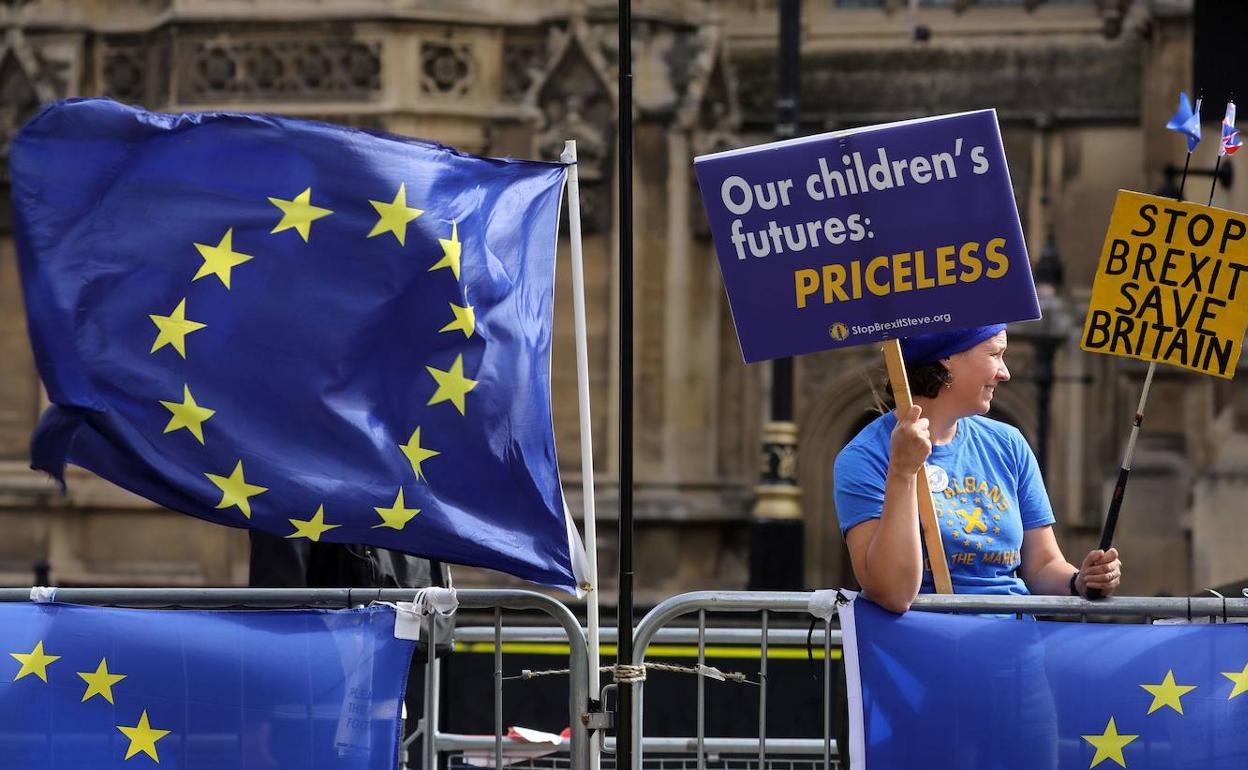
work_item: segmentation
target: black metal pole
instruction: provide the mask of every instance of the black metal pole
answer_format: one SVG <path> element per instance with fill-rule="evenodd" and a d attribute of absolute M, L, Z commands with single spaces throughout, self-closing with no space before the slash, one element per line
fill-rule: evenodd
<path fill-rule="evenodd" d="M 1036 359 L 1036 371 L 1035 380 L 1037 396 L 1037 430 L 1036 453 L 1041 478 L 1047 482 L 1052 392 L 1055 379 L 1054 364 L 1058 341 L 1050 338 L 1043 338 L 1035 341 Z"/>
<path fill-rule="evenodd" d="M 779 10 L 779 35 L 776 136 L 781 140 L 793 138 L 798 134 L 800 87 L 800 20 L 801 0 L 781 0 Z M 773 380 L 771 392 L 771 420 L 776 421 L 791 421 L 793 416 L 793 361 L 790 356 L 773 361 Z"/>
<path fill-rule="evenodd" d="M 618 36 L 619 59 L 618 94 L 619 155 L 619 198 L 620 324 L 620 488 L 617 623 L 617 665 L 631 665 L 633 654 L 633 411 L 633 240 L 632 180 L 633 168 L 631 6 L 630 0 L 620 0 L 619 5 Z M 632 749 L 633 732 L 641 726 L 632 724 L 633 684 L 619 681 L 616 729 L 616 757 L 618 770 L 633 770 L 634 759 Z"/>
<path fill-rule="evenodd" d="M 804 533 L 796 471 L 797 429 L 793 421 L 793 358 L 774 359 L 771 366 L 772 381 L 769 407 L 770 417 L 764 428 L 761 451 L 762 469 L 750 530 L 749 588 L 756 590 L 798 590 L 804 587 Z M 781 141 L 798 135 L 800 82 L 800 0 L 781 0 L 779 7 L 779 32 L 776 98 L 777 115 L 776 134 Z"/>

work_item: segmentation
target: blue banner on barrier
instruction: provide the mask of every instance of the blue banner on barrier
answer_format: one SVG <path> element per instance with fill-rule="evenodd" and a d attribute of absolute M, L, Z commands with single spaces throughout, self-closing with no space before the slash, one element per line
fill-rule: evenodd
<path fill-rule="evenodd" d="M 962 616 L 913 611 L 898 616 L 860 598 L 840 610 L 850 695 L 851 764 L 855 770 L 925 767 L 965 770 L 1038 770 L 1122 767 L 1131 770 L 1232 770 L 1248 766 L 1248 628 L 1239 624 L 1162 626 L 1130 624 L 1082 624 Z"/>
<path fill-rule="evenodd" d="M 394 638 L 395 614 L 389 606 L 347 611 L 314 610 L 262 612 L 149 611 L 60 605 L 0 604 L 0 767 L 27 770 L 128 770 L 134 768 L 267 768 L 271 770 L 392 770 L 398 763 L 401 704 L 414 643 Z"/>
<path fill-rule="evenodd" d="M 918 334 L 1001 322 L 1036 319 L 1040 313 L 995 112 L 988 110 L 836 132 L 698 157 L 695 166 L 744 358 L 750 362 Z"/>

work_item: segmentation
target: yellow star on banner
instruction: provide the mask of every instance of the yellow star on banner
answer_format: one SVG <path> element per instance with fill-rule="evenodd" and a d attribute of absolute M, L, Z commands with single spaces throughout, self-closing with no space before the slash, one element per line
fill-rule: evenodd
<path fill-rule="evenodd" d="M 1228 700 L 1248 692 L 1248 664 L 1246 664 L 1242 672 L 1223 672 L 1222 675 L 1232 681 L 1235 685 L 1232 691 L 1228 697 Z"/>
<path fill-rule="evenodd" d="M 1176 684 L 1172 670 L 1169 669 L 1162 683 L 1154 685 L 1146 684 L 1139 685 L 1154 696 L 1147 714 L 1151 714 L 1165 706 L 1169 706 L 1182 715 L 1183 711 L 1181 701 L 1181 697 L 1197 687 Z"/>
<path fill-rule="evenodd" d="M 173 414 L 163 432 L 168 433 L 178 429 L 184 428 L 193 434 L 202 445 L 204 441 L 202 423 L 214 415 L 216 411 L 199 406 L 195 401 L 189 390 L 189 386 L 184 384 L 184 401 L 180 403 L 163 401 L 159 402 Z"/>
<path fill-rule="evenodd" d="M 193 243 L 204 260 L 204 264 L 200 268 L 192 280 L 196 280 L 215 274 L 222 282 L 226 288 L 230 289 L 231 270 L 255 257 L 234 251 L 232 247 L 232 228 L 229 228 L 217 246 L 210 246 L 198 243 Z"/>
<path fill-rule="evenodd" d="M 94 673 L 76 672 L 88 685 L 81 702 L 84 702 L 96 695 L 101 695 L 108 703 L 113 704 L 112 686 L 125 679 L 126 675 L 110 673 L 107 668 L 106 659 L 102 659 L 99 665 Z"/>
<path fill-rule="evenodd" d="M 318 219 L 333 214 L 331 210 L 315 206 L 310 204 L 311 188 L 309 187 L 290 201 L 270 196 L 268 200 L 282 211 L 282 218 L 269 234 L 275 234 L 290 229 L 295 229 L 305 242 L 309 241 L 311 223 Z"/>
<path fill-rule="evenodd" d="M 379 219 L 367 236 L 371 238 L 387 232 L 393 233 L 400 245 L 405 245 L 405 237 L 407 224 L 423 214 L 423 210 L 408 207 L 406 201 L 405 184 L 400 184 L 397 194 L 391 203 L 369 200 L 379 215 Z"/>
<path fill-rule="evenodd" d="M 154 353 L 166 345 L 171 345 L 182 358 L 186 359 L 185 342 L 186 334 L 205 328 L 205 324 L 186 319 L 185 314 L 186 299 L 183 298 L 169 316 L 164 316 L 149 314 L 149 318 L 154 322 L 159 331 L 158 335 L 149 352 Z"/>
<path fill-rule="evenodd" d="M 457 234 L 457 223 L 453 223 L 452 235 L 450 239 L 438 239 L 444 253 L 441 260 L 429 268 L 430 272 L 438 269 L 450 267 L 457 281 L 460 277 L 460 267 L 462 247 Z"/>
<path fill-rule="evenodd" d="M 1104 733 L 1100 735 L 1082 735 L 1083 739 L 1091 744 L 1096 748 L 1096 752 L 1090 765 L 1089 769 L 1110 758 L 1125 769 L 1126 764 L 1122 749 L 1140 736 L 1136 735 L 1119 735 L 1114 720 L 1112 716 Z"/>
<path fill-rule="evenodd" d="M 420 445 L 420 434 L 421 428 L 417 426 L 407 444 L 400 445 L 401 449 L 408 458 L 411 464 L 417 480 L 425 480 L 421 465 L 424 461 L 440 454 L 439 452 Z"/>
<path fill-rule="evenodd" d="M 473 306 L 462 307 L 453 303 L 449 303 L 455 319 L 447 324 L 438 331 L 443 332 L 458 330 L 462 330 L 466 338 L 471 337 L 475 330 L 475 314 Z"/>
<path fill-rule="evenodd" d="M 307 538 L 314 542 L 319 542 L 321 536 L 328 531 L 341 526 L 326 524 L 324 518 L 323 505 L 321 505 L 310 519 L 306 521 L 294 519 L 287 519 L 295 528 L 295 532 L 286 536 L 288 540 L 301 537 Z"/>
<path fill-rule="evenodd" d="M 47 684 L 47 666 L 61 657 L 44 654 L 43 641 L 39 641 L 31 653 L 9 653 L 12 657 L 22 664 L 13 681 L 17 681 L 33 673 Z"/>
<path fill-rule="evenodd" d="M 268 491 L 265 487 L 250 484 L 245 481 L 242 463 L 240 459 L 229 477 L 224 477 L 209 473 L 205 473 L 206 477 L 222 490 L 223 495 L 221 500 L 215 507 L 219 509 L 237 506 L 247 518 L 251 517 L 249 498 Z"/>
<path fill-rule="evenodd" d="M 390 508 L 374 507 L 375 511 L 382 517 L 383 523 L 375 525 L 371 528 L 389 528 L 401 531 L 407 523 L 419 513 L 420 509 L 405 507 L 403 491 L 401 487 L 393 504 Z"/>
<path fill-rule="evenodd" d="M 170 730 L 160 730 L 152 728 L 149 723 L 147 711 L 143 710 L 137 725 L 133 727 L 121 726 L 116 726 L 130 741 L 125 759 L 129 759 L 140 752 L 147 754 L 151 759 L 159 763 L 156 747 L 156 742 L 170 734 Z"/>
<path fill-rule="evenodd" d="M 425 367 L 438 383 L 437 389 L 426 405 L 432 405 L 445 401 L 451 401 L 455 406 L 461 415 L 465 415 L 465 395 L 476 387 L 477 381 L 466 378 L 463 373 L 462 353 L 456 359 L 450 370 L 444 371 L 429 366 Z"/>

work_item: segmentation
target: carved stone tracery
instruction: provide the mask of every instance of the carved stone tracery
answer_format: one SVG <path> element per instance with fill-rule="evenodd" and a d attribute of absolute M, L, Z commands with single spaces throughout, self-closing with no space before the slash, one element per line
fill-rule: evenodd
<path fill-rule="evenodd" d="M 178 101 L 189 103 L 207 103 L 237 101 L 318 101 L 326 98 L 342 101 L 358 101 L 376 98 L 381 90 L 381 42 L 340 37 L 325 37 L 306 39 L 249 40 L 220 37 L 178 40 L 174 48 L 178 86 Z"/>

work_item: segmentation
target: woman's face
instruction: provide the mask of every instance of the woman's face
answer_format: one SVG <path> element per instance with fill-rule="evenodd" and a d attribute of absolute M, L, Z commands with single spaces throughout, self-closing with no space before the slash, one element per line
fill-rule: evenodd
<path fill-rule="evenodd" d="M 1003 358 L 1007 343 L 1007 332 L 1003 331 L 971 348 L 941 361 L 950 373 L 952 381 L 948 389 L 942 392 L 940 397 L 955 406 L 959 415 L 985 414 L 989 411 L 995 388 L 1000 383 L 1011 379 Z"/>

